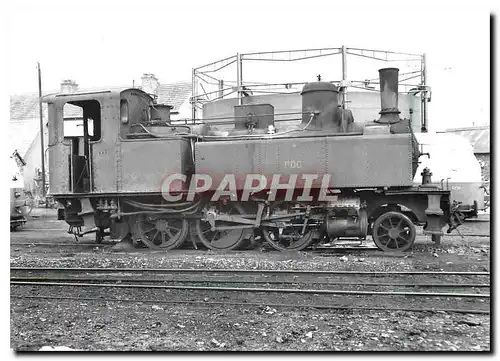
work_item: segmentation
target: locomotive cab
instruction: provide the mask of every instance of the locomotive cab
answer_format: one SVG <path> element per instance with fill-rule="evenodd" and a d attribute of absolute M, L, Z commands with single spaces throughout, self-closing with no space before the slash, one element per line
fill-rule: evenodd
<path fill-rule="evenodd" d="M 49 162 L 51 195 L 64 206 L 64 218 L 70 227 L 69 232 L 82 235 L 81 227 L 85 226 L 85 232 L 99 232 L 104 233 L 104 229 L 111 228 L 111 213 L 116 211 L 122 195 L 134 197 L 148 197 L 154 194 L 160 194 L 162 181 L 172 171 L 187 174 L 192 168 L 191 144 L 189 139 L 180 137 L 178 133 L 190 135 L 190 127 L 170 124 L 170 106 L 157 104 L 151 96 L 138 88 L 87 92 L 61 93 L 44 97 L 44 102 L 48 103 L 49 117 Z"/>
<path fill-rule="evenodd" d="M 51 192 L 55 195 L 82 194 L 116 191 L 117 159 L 115 155 L 117 141 L 127 138 L 127 134 L 131 133 L 136 125 L 143 123 L 148 120 L 149 106 L 153 104 L 153 100 L 149 95 L 138 89 L 125 89 L 75 93 L 62 93 L 44 97 L 44 101 L 48 103 L 49 115 L 49 168 L 51 172 L 50 183 Z"/>

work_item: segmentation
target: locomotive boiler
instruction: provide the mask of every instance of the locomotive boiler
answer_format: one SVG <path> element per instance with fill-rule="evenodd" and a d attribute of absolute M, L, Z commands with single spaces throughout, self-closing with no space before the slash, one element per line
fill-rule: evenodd
<path fill-rule="evenodd" d="M 424 231 L 438 241 L 444 226 L 449 225 L 449 231 L 461 223 L 463 216 L 450 198 L 450 192 L 431 184 L 431 170 L 422 171 L 422 185 L 414 186 L 413 181 L 421 155 L 408 120 L 399 118 L 398 101 L 398 68 L 379 69 L 381 105 L 380 117 L 372 122 L 356 122 L 351 112 L 338 102 L 343 89 L 319 80 L 305 85 L 302 90 L 302 120 L 299 126 L 282 128 L 274 120 L 274 107 L 270 104 L 248 104 L 235 106 L 231 130 L 220 132 L 206 124 L 187 126 L 170 122 L 169 107 L 155 102 L 154 98 L 139 89 L 108 90 L 86 93 L 57 94 L 45 97 L 49 110 L 49 146 L 50 192 L 64 207 L 63 217 L 69 225 L 69 232 L 78 236 L 95 232 L 97 241 L 108 235 L 115 239 L 127 240 L 153 248 L 172 249 L 180 246 L 189 238 L 215 250 L 239 249 L 263 240 L 280 251 L 295 251 L 343 237 L 364 239 L 371 234 L 376 245 L 384 251 L 405 251 L 412 247 L 416 234 L 416 225 L 424 225 Z M 81 133 L 76 135 L 65 134 L 65 107 L 77 110 Z"/>

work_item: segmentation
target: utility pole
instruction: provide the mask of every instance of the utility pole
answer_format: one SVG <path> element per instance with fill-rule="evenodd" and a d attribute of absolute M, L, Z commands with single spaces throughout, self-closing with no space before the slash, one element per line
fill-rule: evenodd
<path fill-rule="evenodd" d="M 428 126 L 427 103 L 427 76 L 426 57 L 426 53 L 422 54 L 421 67 L 421 81 L 422 85 L 421 98 L 421 132 L 428 132 Z"/>
<path fill-rule="evenodd" d="M 38 78 L 39 98 L 39 102 L 40 124 L 40 129 L 41 151 L 41 155 L 42 177 L 42 195 L 45 199 L 46 194 L 45 187 L 45 164 L 44 141 L 44 136 L 43 117 L 42 96 L 41 73 L 40 63 L 37 61 L 38 67 Z M 47 208 L 47 203 L 45 200 L 45 204 Z"/>

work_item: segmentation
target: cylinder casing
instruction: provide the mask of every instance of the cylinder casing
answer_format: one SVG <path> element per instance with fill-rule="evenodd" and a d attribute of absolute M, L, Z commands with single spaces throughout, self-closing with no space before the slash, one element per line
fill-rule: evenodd
<path fill-rule="evenodd" d="M 329 237 L 333 238 L 344 237 L 366 237 L 368 224 L 366 211 L 360 210 L 357 218 L 348 216 L 344 217 L 333 217 L 327 214 L 325 221 L 326 231 Z"/>

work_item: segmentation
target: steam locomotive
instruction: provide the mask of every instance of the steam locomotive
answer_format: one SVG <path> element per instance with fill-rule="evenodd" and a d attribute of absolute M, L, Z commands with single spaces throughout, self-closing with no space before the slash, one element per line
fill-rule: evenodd
<path fill-rule="evenodd" d="M 171 249 L 179 247 L 188 239 L 214 250 L 241 249 L 262 240 L 279 251 L 296 251 L 344 237 L 365 239 L 369 234 L 380 249 L 386 251 L 405 251 L 412 247 L 416 234 L 416 225 L 422 225 L 425 233 L 438 243 L 444 226 L 449 225 L 448 232 L 457 227 L 464 218 L 461 208 L 450 199 L 450 192 L 432 184 L 429 168 L 422 170 L 422 185 L 412 184 L 421 154 L 408 120 L 399 118 L 398 101 L 398 68 L 379 69 L 381 106 L 379 119 L 368 122 L 355 122 L 351 111 L 338 102 L 344 88 L 320 80 L 306 84 L 302 90 L 301 125 L 284 128 L 275 122 L 272 104 L 247 104 L 234 106 L 233 128 L 223 132 L 208 124 L 178 125 L 170 121 L 170 106 L 157 103 L 152 96 L 136 88 L 52 95 L 44 97 L 49 109 L 49 162 L 51 195 L 64 207 L 59 216 L 69 224 L 69 232 L 78 237 L 95 231 L 97 243 L 107 236 L 152 248 Z M 81 120 L 81 135 L 69 135 L 66 126 L 68 108 Z"/>

